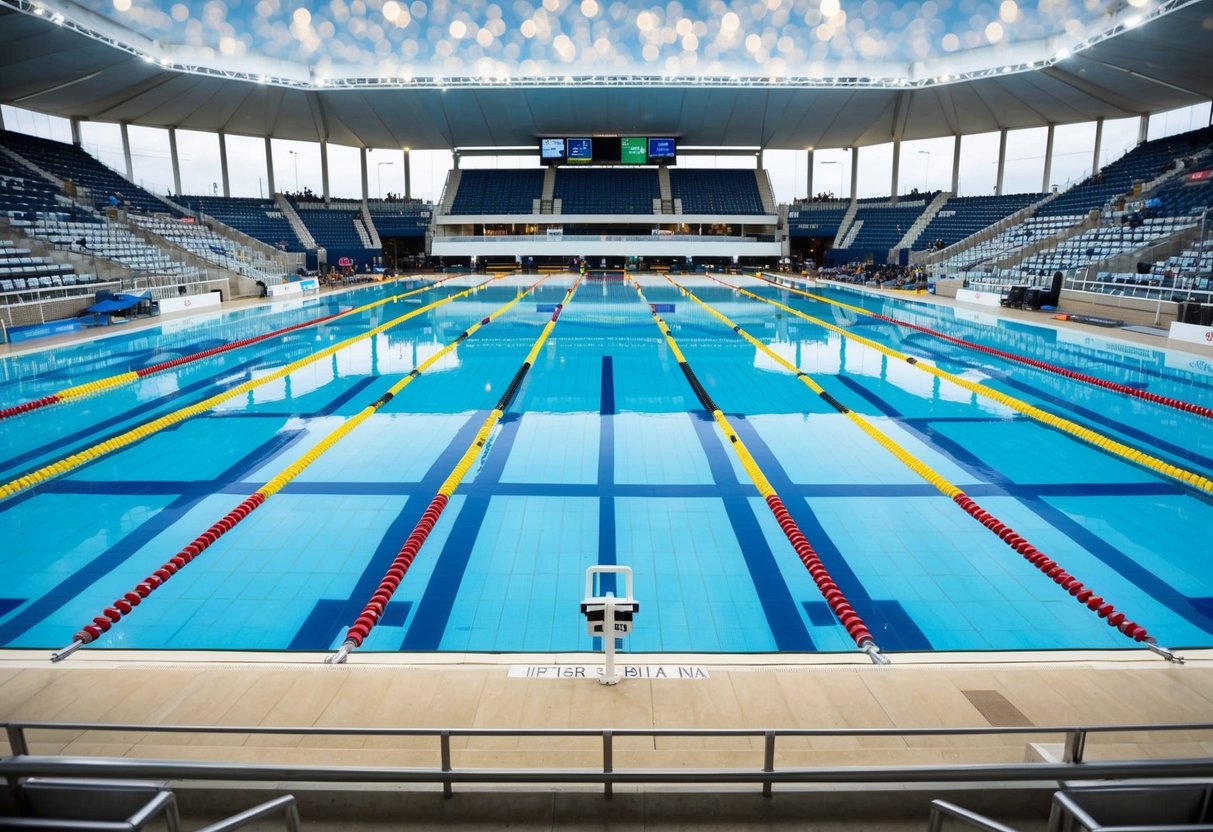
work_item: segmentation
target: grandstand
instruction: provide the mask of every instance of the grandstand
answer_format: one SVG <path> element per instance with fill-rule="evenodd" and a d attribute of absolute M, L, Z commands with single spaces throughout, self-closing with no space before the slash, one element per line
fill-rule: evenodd
<path fill-rule="evenodd" d="M 270 246 L 293 252 L 303 252 L 305 247 L 279 205 L 272 200 L 259 199 L 204 196 L 180 196 L 181 203 L 192 210 L 221 222 Z"/>

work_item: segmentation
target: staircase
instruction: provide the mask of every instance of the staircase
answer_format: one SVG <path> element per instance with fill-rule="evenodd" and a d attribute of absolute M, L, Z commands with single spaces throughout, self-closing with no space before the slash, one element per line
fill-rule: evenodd
<path fill-rule="evenodd" d="M 318 249 L 316 241 L 286 196 L 277 192 L 274 196 L 274 202 L 286 218 L 305 249 L 309 250 Z"/>
<path fill-rule="evenodd" d="M 363 245 L 371 249 L 382 249 L 383 242 L 378 234 L 378 230 L 375 226 L 375 218 L 371 216 L 370 206 L 364 202 L 358 211 L 361 218 L 361 226 L 358 230 L 359 237 L 363 238 Z M 355 227 L 360 223 L 355 222 Z"/>
<path fill-rule="evenodd" d="M 778 213 L 777 205 L 775 201 L 768 171 L 761 168 L 755 171 L 756 179 L 765 214 L 774 214 Z"/>
<path fill-rule="evenodd" d="M 855 234 L 849 234 L 850 229 L 849 227 L 854 221 L 858 208 L 858 204 L 856 200 L 851 200 L 850 204 L 839 225 L 839 229 L 833 242 L 830 248 L 840 248 L 844 247 L 843 242 L 849 235 L 853 241 Z M 855 229 L 856 235 L 859 229 Z"/>
<path fill-rule="evenodd" d="M 851 225 L 842 241 L 841 245 L 836 247 L 845 249 L 851 246 L 864 224 L 864 220 L 859 220 Z"/>
<path fill-rule="evenodd" d="M 925 228 L 944 206 L 953 194 L 946 192 L 940 192 L 927 206 L 907 231 L 895 248 L 900 249 L 910 248 Z"/>

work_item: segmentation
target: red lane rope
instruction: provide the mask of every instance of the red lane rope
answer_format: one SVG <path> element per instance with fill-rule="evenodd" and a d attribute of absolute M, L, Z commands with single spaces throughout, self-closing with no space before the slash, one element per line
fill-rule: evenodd
<path fill-rule="evenodd" d="M 1129 619 L 1089 588 L 1025 539 L 1004 524 L 961 491 L 952 498 L 964 510 L 1066 591 L 1125 635 L 1139 642 L 1156 643 L 1143 626 Z"/>
<path fill-rule="evenodd" d="M 89 624 L 84 625 L 74 636 L 74 640 L 84 644 L 90 643 L 107 631 L 125 615 L 168 580 L 175 573 L 197 557 L 265 501 L 266 495 L 259 491 L 252 494 L 149 575 L 132 590 L 116 600 Z"/>
<path fill-rule="evenodd" d="M 1171 408 L 1206 418 L 1213 418 L 1213 408 L 1156 394 L 1113 381 L 1056 366 L 1046 362 L 987 346 L 970 342 L 926 327 L 849 305 L 846 307 L 856 309 L 877 319 L 924 333 L 956 345 L 975 350 L 1007 360 L 1024 364 L 1040 370 Z"/>
<path fill-rule="evenodd" d="M 136 377 L 143 378 L 170 369 L 260 342 L 304 328 L 321 324 L 354 313 L 355 308 L 304 321 L 290 326 L 231 342 L 196 353 L 165 361 L 132 371 Z M 65 400 L 58 394 L 53 394 L 32 401 L 0 409 L 0 420 L 49 406 Z M 457 276 L 453 275 L 432 282 L 430 286 L 435 286 Z"/>

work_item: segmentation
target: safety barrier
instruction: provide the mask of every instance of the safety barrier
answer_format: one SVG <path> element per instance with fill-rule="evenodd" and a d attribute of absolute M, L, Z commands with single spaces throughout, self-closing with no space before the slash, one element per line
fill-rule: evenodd
<path fill-rule="evenodd" d="M 128 614 L 153 592 L 266 501 L 299 475 L 321 456 L 391 400 L 413 381 L 483 327 L 513 307 L 547 278 L 542 278 L 485 318 L 469 327 L 455 339 L 414 368 L 377 399 L 328 434 L 310 450 L 263 485 L 226 515 L 193 540 L 130 591 L 126 593 L 75 634 L 71 643 L 50 656 L 52 661 L 57 662 L 69 656 L 79 648 L 92 642 Z"/>
<path fill-rule="evenodd" d="M 450 498 L 470 469 L 476 457 L 484 448 L 493 430 L 512 402 L 543 345 L 554 328 L 563 309 L 571 300 L 584 277 L 578 276 L 555 309 L 496 405 L 484 422 L 474 438 L 439 489 L 410 533 L 363 610 L 348 629 L 343 643 L 337 652 L 327 658 L 325 662 L 333 664 L 344 662 L 350 653 L 362 644 L 369 633 L 378 622 L 383 612 L 448 503 Z"/>
<path fill-rule="evenodd" d="M 646 298 L 638 282 L 632 280 L 633 285 L 642 302 L 646 305 L 697 398 L 718 425 L 747 473 L 831 609 L 860 649 L 867 653 L 874 662 L 883 664 L 889 662 L 880 652 L 868 628 L 842 592 L 746 447 L 696 376 L 677 344 L 669 327 Z"/>
<path fill-rule="evenodd" d="M 950 382 L 977 395 L 997 402 L 1036 421 L 1078 438 L 1102 450 L 1177 481 L 1206 495 L 1213 494 L 1213 480 L 1201 474 L 1179 467 L 1110 438 L 1090 429 L 981 384 L 964 379 L 918 359 L 776 301 L 708 275 L 710 279 L 741 294 L 772 306 L 837 334 L 844 338 L 855 341 L 939 378 Z"/>
<path fill-rule="evenodd" d="M 1172 651 L 1157 644 L 1144 627 L 1129 619 L 1029 542 L 986 511 L 959 488 L 906 450 L 890 437 L 862 416 L 846 407 L 817 383 L 813 378 L 683 286 L 669 277 L 665 278 L 710 315 L 732 330 L 777 364 L 792 374 L 831 406 L 942 494 L 950 499 L 1078 601 L 1125 635 L 1139 642 L 1170 661 L 1183 662 Z"/>
<path fill-rule="evenodd" d="M 427 291 L 454 277 L 450 276 L 435 281 L 417 289 L 388 297 L 341 312 L 312 319 L 255 336 L 231 342 L 192 354 L 161 362 L 136 370 L 114 375 L 68 388 L 38 399 L 0 409 L 0 420 L 26 413 L 59 403 L 102 393 L 170 369 L 255 344 L 275 337 L 363 312 L 379 306 Z"/>
<path fill-rule="evenodd" d="M 757 277 L 767 283 L 814 300 L 819 301 L 932 336 L 958 346 L 978 351 L 1077 381 L 1206 418 L 1213 418 L 1213 409 L 1198 404 L 1160 395 L 1102 378 L 1056 366 L 1045 362 L 965 340 L 916 324 L 901 320 L 773 281 L 760 272 Z"/>
<path fill-rule="evenodd" d="M 177 410 L 17 478 L 0 486 L 0 501 L 4 500 L 162 430 L 215 407 L 224 402 L 272 382 L 360 341 L 377 335 L 405 321 L 458 298 L 471 294 L 494 280 L 490 279 L 420 307 L 371 329 L 292 362 L 269 374 L 251 380 L 190 406 Z"/>
<path fill-rule="evenodd" d="M 1156 738 L 1191 744 L 1193 733 L 1213 731 L 1211 723 L 998 727 L 838 728 L 502 728 L 446 727 L 421 728 L 0 722 L 8 737 L 13 756 L 0 759 L 0 777 L 79 776 L 168 780 L 315 783 L 424 783 L 440 785 L 448 797 L 454 784 L 601 784 L 608 796 L 614 784 L 760 785 L 764 796 L 772 796 L 772 785 L 838 784 L 985 783 L 1069 781 L 1120 778 L 1213 777 L 1213 757 L 1178 758 L 1161 756 Z M 90 756 L 30 755 L 28 731 L 109 732 L 246 737 L 283 736 L 380 739 L 363 747 L 374 766 L 370 767 Z M 779 740 L 795 751 L 804 749 L 805 740 L 841 737 L 859 745 L 877 737 L 898 737 L 904 747 L 927 750 L 927 763 L 791 766 L 781 763 Z M 1058 741 L 1064 750 L 1058 762 L 939 763 L 939 750 L 949 738 L 1024 737 L 1026 742 Z M 600 765 L 527 767 L 528 755 L 495 754 L 502 764 L 489 768 L 456 767 L 457 752 L 484 737 L 496 748 L 514 747 L 525 737 L 529 747 L 548 747 L 566 751 L 580 738 L 590 738 L 601 751 Z M 424 766 L 384 766 L 378 756 L 391 738 L 433 740 L 438 763 Z M 1086 760 L 1082 754 L 1089 736 L 1132 735 L 1131 748 L 1145 747 L 1142 757 Z M 755 741 L 753 762 L 726 767 L 704 763 L 704 739 L 724 739 L 734 750 L 739 742 Z M 656 766 L 615 766 L 616 746 L 630 750 L 653 749 L 661 762 Z M 682 750 L 689 756 L 672 764 L 670 752 Z M 259 758 L 271 744 L 258 742 Z M 908 741 L 920 737 L 929 741 L 920 745 Z M 1108 744 L 1112 755 L 1123 746 Z"/>

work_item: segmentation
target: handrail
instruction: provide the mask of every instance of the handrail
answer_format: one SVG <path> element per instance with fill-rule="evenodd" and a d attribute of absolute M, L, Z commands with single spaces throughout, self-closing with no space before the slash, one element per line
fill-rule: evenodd
<path fill-rule="evenodd" d="M 967 826 L 986 832 L 1019 832 L 1014 828 L 997 822 L 977 813 L 941 799 L 931 801 L 931 806 L 928 824 L 928 832 L 941 832 L 945 816 L 958 820 Z"/>
<path fill-rule="evenodd" d="M 299 832 L 300 822 L 296 801 L 293 795 L 284 795 L 202 828 L 197 832 L 228 832 L 245 827 L 256 821 L 279 813 L 283 814 L 287 832 Z"/>
<path fill-rule="evenodd" d="M 94 777 L 353 783 L 427 783 L 440 785 L 449 797 L 453 783 L 560 783 L 601 784 L 608 794 L 616 783 L 756 784 L 769 796 L 772 784 L 1047 781 L 1111 778 L 1213 777 L 1213 758 L 1082 761 L 1088 734 L 1132 732 L 1184 733 L 1185 738 L 1193 731 L 1213 731 L 1213 723 L 937 728 L 789 728 L 785 729 L 639 728 L 386 728 L 291 726 L 218 726 L 21 722 L 0 723 L 6 732 L 13 755 L 0 759 L 0 777 L 88 775 Z M 29 755 L 27 730 L 163 733 L 379 737 L 436 737 L 439 741 L 435 763 L 426 767 L 320 766 L 130 758 Z M 777 738 L 844 736 L 856 738 L 879 736 L 984 736 L 1057 735 L 1065 740 L 1061 762 L 795 767 L 775 767 Z M 600 738 L 603 762 L 600 767 L 474 769 L 452 766 L 452 738 L 503 737 Z M 615 740 L 633 737 L 739 737 L 764 738 L 755 749 L 754 766 L 737 768 L 619 768 L 614 755 Z"/>

